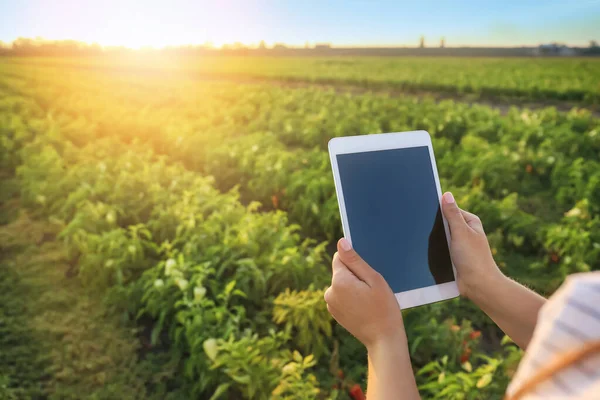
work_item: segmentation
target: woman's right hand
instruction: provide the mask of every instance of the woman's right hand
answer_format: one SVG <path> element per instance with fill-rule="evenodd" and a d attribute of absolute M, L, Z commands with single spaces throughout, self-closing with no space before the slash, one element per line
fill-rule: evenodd
<path fill-rule="evenodd" d="M 450 192 L 446 192 L 442 198 L 442 209 L 449 226 L 451 239 L 450 252 L 453 263 L 456 267 L 458 288 L 462 296 L 475 300 L 477 296 L 485 291 L 485 287 L 499 278 L 503 277 L 494 260 L 480 219 L 474 214 L 461 210 Z"/>
<path fill-rule="evenodd" d="M 527 347 L 532 337 L 536 324 L 540 308 L 545 304 L 545 299 L 527 288 L 504 276 L 495 263 L 480 219 L 475 215 L 459 209 L 451 193 L 445 193 L 442 199 L 442 208 L 450 229 L 450 254 L 457 271 L 457 282 L 461 295 L 470 299 L 490 317 L 509 336 L 523 349 Z"/>

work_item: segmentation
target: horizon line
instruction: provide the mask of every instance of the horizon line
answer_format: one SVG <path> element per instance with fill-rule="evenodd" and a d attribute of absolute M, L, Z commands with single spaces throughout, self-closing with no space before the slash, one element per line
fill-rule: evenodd
<path fill-rule="evenodd" d="M 265 40 L 258 43 L 245 43 L 237 41 L 215 45 L 209 41 L 193 43 L 185 43 L 161 45 L 150 45 L 130 46 L 122 44 L 102 44 L 98 42 L 92 42 L 73 39 L 47 39 L 39 36 L 34 38 L 28 37 L 19 37 L 10 41 L 6 42 L 0 39 L 0 46 L 6 48 L 12 48 L 17 41 L 21 40 L 25 40 L 40 44 L 49 43 L 71 42 L 90 47 L 99 47 L 106 49 L 153 50 L 157 50 L 190 47 L 194 47 L 215 50 L 239 50 L 243 49 L 256 50 L 299 49 L 316 49 L 318 46 L 323 48 L 340 49 L 404 49 L 408 48 L 413 49 L 426 48 L 424 49 L 443 48 L 451 49 L 470 48 L 485 48 L 498 49 L 521 48 L 534 48 L 545 45 L 558 45 L 573 48 L 586 48 L 590 46 L 573 44 L 557 41 L 542 43 L 531 44 L 497 45 L 466 44 L 448 45 L 441 46 L 441 40 L 433 45 L 426 45 L 423 47 L 413 44 L 337 44 L 330 42 L 315 42 L 309 43 L 308 41 L 303 44 L 290 44 L 283 42 L 271 42 L 268 45 Z"/>

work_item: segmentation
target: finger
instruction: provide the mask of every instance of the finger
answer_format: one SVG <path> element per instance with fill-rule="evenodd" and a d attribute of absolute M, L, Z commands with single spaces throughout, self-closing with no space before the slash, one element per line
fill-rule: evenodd
<path fill-rule="evenodd" d="M 338 252 L 336 252 L 333 257 L 332 262 L 332 273 L 333 275 L 342 268 L 348 269 L 347 268 L 339 259 L 339 255 Z"/>
<path fill-rule="evenodd" d="M 467 223 L 478 219 L 478 217 L 474 214 L 462 209 L 460 209 L 461 214 Z"/>
<path fill-rule="evenodd" d="M 347 239 L 343 238 L 339 240 L 337 245 L 338 249 L 338 257 L 349 270 L 359 279 L 371 286 L 373 285 L 378 278 L 379 274 L 364 261 L 351 246 L 350 242 Z"/>
<path fill-rule="evenodd" d="M 334 298 L 332 287 L 328 287 L 324 293 L 324 299 L 327 304 L 328 304 L 333 301 L 333 296 Z"/>
<path fill-rule="evenodd" d="M 483 231 L 482 224 L 480 218 L 476 215 L 467 211 L 460 209 L 461 213 L 467 224 L 472 228 L 479 232 Z"/>
<path fill-rule="evenodd" d="M 333 273 L 332 277 L 332 281 L 339 282 L 343 280 L 345 282 L 350 282 L 355 281 L 363 283 L 363 281 L 354 274 L 343 262 L 340 257 L 338 253 L 336 253 L 332 265 Z"/>
<path fill-rule="evenodd" d="M 442 198 L 442 210 L 445 217 L 448 222 L 450 228 L 451 234 L 459 231 L 463 229 L 467 226 L 465 219 L 462 214 L 451 192 L 445 192 Z"/>

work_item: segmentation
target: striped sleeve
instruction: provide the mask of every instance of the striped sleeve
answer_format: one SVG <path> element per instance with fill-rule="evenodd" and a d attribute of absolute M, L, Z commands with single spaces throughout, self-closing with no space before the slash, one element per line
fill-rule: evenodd
<path fill-rule="evenodd" d="M 578 350 L 587 343 L 600 340 L 600 272 L 576 274 L 569 277 L 561 287 L 540 310 L 536 327 L 532 340 L 507 391 L 509 397 L 544 366 L 560 357 L 566 352 Z M 600 399 L 600 353 L 576 362 L 560 370 L 550 378 L 536 385 L 534 389 L 522 398 L 527 400 L 550 399 Z"/>

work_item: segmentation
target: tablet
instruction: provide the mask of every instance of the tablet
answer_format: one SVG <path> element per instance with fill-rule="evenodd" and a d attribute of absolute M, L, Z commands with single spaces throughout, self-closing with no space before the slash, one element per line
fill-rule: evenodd
<path fill-rule="evenodd" d="M 456 273 L 449 254 L 449 232 L 447 223 L 441 212 L 441 190 L 430 135 L 425 131 L 391 133 L 333 138 L 329 143 L 329 151 L 343 228 L 344 235 L 361 257 L 384 277 L 392 289 L 402 309 L 408 308 L 457 297 L 459 293 L 455 279 Z"/>

